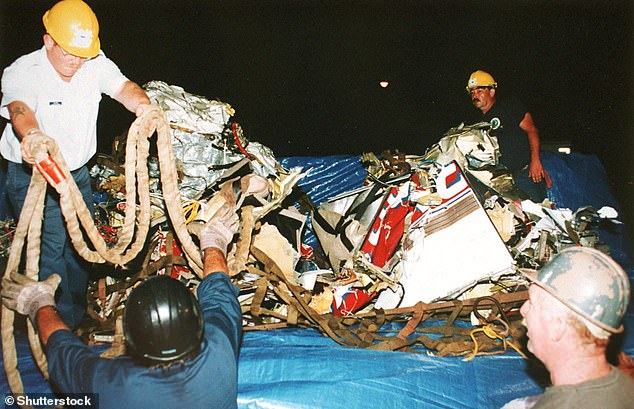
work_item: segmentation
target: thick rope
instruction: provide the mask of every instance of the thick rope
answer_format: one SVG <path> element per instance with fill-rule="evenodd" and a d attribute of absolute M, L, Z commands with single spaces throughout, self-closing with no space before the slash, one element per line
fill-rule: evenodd
<path fill-rule="evenodd" d="M 189 263 L 190 268 L 202 279 L 203 264 L 202 257 L 199 247 L 195 245 L 187 229 L 185 217 L 183 213 L 179 190 L 177 183 L 177 178 L 175 162 L 171 141 L 171 136 L 168 123 L 164 114 L 161 110 L 161 116 L 156 124 L 157 144 L 161 182 L 165 204 L 174 231 L 181 245 L 183 251 Z"/>
<path fill-rule="evenodd" d="M 57 166 L 53 173 L 58 172 L 52 177 L 45 168 L 35 167 L 13 240 L 4 277 L 18 270 L 25 240 L 28 236 L 26 271 L 28 277 L 37 280 L 39 270 L 41 227 L 47 185 L 44 176 L 60 195 L 60 204 L 73 245 L 79 254 L 88 261 L 99 263 L 108 262 L 115 265 L 123 266 L 136 257 L 145 244 L 151 218 L 147 161 L 149 153 L 149 139 L 156 130 L 163 191 L 166 205 L 174 228 L 190 265 L 200 277 L 202 270 L 202 260 L 200 252 L 188 233 L 182 209 L 168 123 L 164 113 L 159 107 L 153 106 L 131 124 L 128 135 L 125 166 L 126 178 L 126 207 L 124 224 L 117 244 L 110 250 L 97 229 L 82 197 L 54 140 L 44 136 L 31 147 L 37 159 L 44 161 L 47 152 Z M 14 312 L 2 305 L 1 329 L 4 366 L 10 388 L 14 394 L 25 393 L 18 369 L 14 333 Z M 29 341 L 35 360 L 44 376 L 48 379 L 46 359 L 37 335 L 29 323 Z M 82 228 L 86 234 L 95 250 L 91 250 L 84 239 Z M 137 210 L 137 194 L 140 202 Z"/>
<path fill-rule="evenodd" d="M 34 172 L 30 184 L 16 229 L 5 271 L 5 277 L 17 270 L 25 240 L 28 232 L 35 233 L 29 236 L 28 251 L 39 257 L 39 242 L 43 208 L 43 203 L 46 192 L 46 183 L 40 172 Z M 17 355 L 14 336 L 14 312 L 2 305 L 2 313 L 1 328 L 3 355 L 3 363 L 10 388 L 13 393 L 24 393 L 23 384 L 17 366 Z M 37 279 L 37 266 L 33 261 L 27 260 L 26 276 Z M 35 362 L 41 362 L 41 358 L 37 357 Z M 39 226 L 40 228 L 31 228 L 32 221 L 35 227 Z M 43 369 L 42 373 L 47 377 L 47 372 Z M 39 353 L 35 349 L 34 354 Z"/>
<path fill-rule="evenodd" d="M 239 240 L 237 241 L 235 256 L 228 264 L 229 270 L 229 274 L 232 278 L 247 268 L 246 265 L 250 252 L 252 237 L 252 233 L 255 225 L 253 215 L 253 205 L 242 206 L 241 213 L 241 221 L 242 226 Z"/>

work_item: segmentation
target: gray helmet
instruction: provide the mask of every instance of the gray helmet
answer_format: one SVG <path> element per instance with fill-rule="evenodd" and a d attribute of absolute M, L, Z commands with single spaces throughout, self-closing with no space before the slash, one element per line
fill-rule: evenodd
<path fill-rule="evenodd" d="M 619 333 L 623 331 L 622 319 L 627 309 L 630 297 L 630 286 L 628 278 L 624 271 L 612 258 L 598 250 L 586 247 L 572 247 L 564 250 L 559 253 L 539 271 L 523 269 L 520 270 L 527 278 L 537 284 L 574 311 L 594 324 L 603 329 L 612 333 Z"/>

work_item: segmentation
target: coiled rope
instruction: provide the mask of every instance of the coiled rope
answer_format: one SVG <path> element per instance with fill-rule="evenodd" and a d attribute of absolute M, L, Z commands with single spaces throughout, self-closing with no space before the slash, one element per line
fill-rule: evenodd
<path fill-rule="evenodd" d="M 529 359 L 519 346 L 515 345 L 514 343 L 507 339 L 509 332 L 508 324 L 503 321 L 500 322 L 503 324 L 503 329 L 497 328 L 492 324 L 488 324 L 482 327 L 472 330 L 469 334 L 474 344 L 474 350 L 469 356 L 463 359 L 464 362 L 469 361 L 479 354 L 487 354 L 479 351 L 479 343 L 475 336 L 476 333 L 481 332 L 485 334 L 489 338 L 494 340 L 498 338 L 501 342 L 505 352 L 508 346 L 509 346 L 525 359 Z"/>
<path fill-rule="evenodd" d="M 4 278 L 18 271 L 23 247 L 27 240 L 25 274 L 30 278 L 38 280 L 42 221 L 47 185 L 47 180 L 60 195 L 60 207 L 64 216 L 71 241 L 80 256 L 90 262 L 99 263 L 107 262 L 121 267 L 135 258 L 144 246 L 149 229 L 151 214 L 147 160 L 149 153 L 149 138 L 156 132 L 161 181 L 167 213 L 190 266 L 195 273 L 201 276 L 203 263 L 199 249 L 194 243 L 188 230 L 182 208 L 168 122 L 163 111 L 157 105 L 153 105 L 133 122 L 128 132 L 125 164 L 126 186 L 126 206 L 124 223 L 115 246 L 109 249 L 96 227 L 79 190 L 72 177 L 65 161 L 53 139 L 45 135 L 37 136 L 31 148 L 38 163 L 34 168 L 22 211 L 19 218 L 6 267 Z M 4 368 L 11 391 L 15 394 L 25 393 L 18 368 L 14 334 L 14 312 L 2 305 L 1 330 Z M 48 379 L 47 362 L 38 337 L 31 323 L 27 320 L 29 342 L 35 360 L 44 377 Z M 94 249 L 90 248 L 83 237 L 82 228 Z"/>

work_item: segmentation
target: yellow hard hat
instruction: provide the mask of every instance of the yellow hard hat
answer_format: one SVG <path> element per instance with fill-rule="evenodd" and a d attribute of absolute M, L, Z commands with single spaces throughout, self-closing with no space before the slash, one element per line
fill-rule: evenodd
<path fill-rule="evenodd" d="M 47 32 L 55 41 L 60 46 L 67 52 L 78 57 L 89 58 L 95 57 L 99 53 L 100 47 L 100 42 L 98 37 L 99 29 L 99 25 L 96 16 L 90 7 L 84 2 L 80 0 L 62 0 L 57 3 L 49 10 L 44 15 L 42 19 Z"/>
<path fill-rule="evenodd" d="M 469 93 L 473 88 L 480 87 L 491 87 L 496 88 L 497 84 L 494 79 L 490 74 L 486 72 L 481 70 L 477 70 L 470 75 L 466 88 L 466 91 Z"/>

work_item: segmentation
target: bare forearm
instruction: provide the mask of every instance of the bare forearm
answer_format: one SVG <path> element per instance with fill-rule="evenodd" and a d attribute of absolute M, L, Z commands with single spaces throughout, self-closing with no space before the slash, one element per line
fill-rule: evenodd
<path fill-rule="evenodd" d="M 30 130 L 39 129 L 39 125 L 34 113 L 23 101 L 13 101 L 8 106 L 10 116 L 10 120 L 14 131 L 21 141 Z"/>
<path fill-rule="evenodd" d="M 127 109 L 131 112 L 136 113 L 140 105 L 147 105 L 151 104 L 150 100 L 144 90 L 137 84 L 131 81 L 127 81 L 122 87 L 120 91 L 114 96 L 114 99 L 121 103 Z"/>
<path fill-rule="evenodd" d="M 63 321 L 54 307 L 50 306 L 45 306 L 38 310 L 36 317 L 37 328 L 42 343 L 45 347 L 49 338 L 54 332 L 60 330 L 71 330 Z"/>
<path fill-rule="evenodd" d="M 535 125 L 531 114 L 527 112 L 524 117 L 520 124 L 520 128 L 526 132 L 528 140 L 531 158 L 532 161 L 540 159 L 540 141 L 538 129 Z"/>
<path fill-rule="evenodd" d="M 535 131 L 536 132 L 531 132 L 527 134 L 529 145 L 530 150 L 531 160 L 540 160 L 540 142 L 538 133 Z"/>
<path fill-rule="evenodd" d="M 540 156 L 540 140 L 538 130 L 534 123 L 531 114 L 527 112 L 520 124 L 520 128 L 526 132 L 528 140 L 530 152 L 529 177 L 536 183 L 544 180 L 547 188 L 551 188 L 552 182 L 548 173 L 543 167 Z"/>
<path fill-rule="evenodd" d="M 212 273 L 217 272 L 222 272 L 228 275 L 228 269 L 227 265 L 226 258 L 222 251 L 216 248 L 210 247 L 212 248 L 207 248 L 204 252 L 203 278 Z"/>

